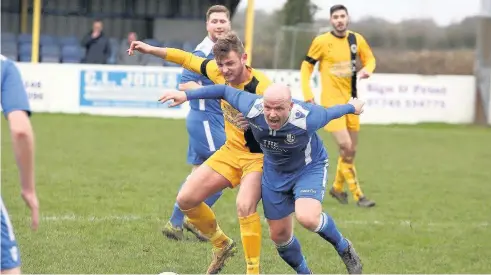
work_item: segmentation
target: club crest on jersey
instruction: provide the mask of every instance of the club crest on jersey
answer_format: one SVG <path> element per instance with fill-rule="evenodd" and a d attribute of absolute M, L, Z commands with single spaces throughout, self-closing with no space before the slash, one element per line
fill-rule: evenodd
<path fill-rule="evenodd" d="M 286 142 L 288 144 L 293 144 L 295 141 L 295 135 L 289 133 L 289 134 L 286 135 L 285 143 Z"/>
<path fill-rule="evenodd" d="M 295 119 L 299 119 L 305 117 L 305 116 L 306 115 L 301 112 L 300 111 L 296 111 L 295 114 Z"/>
<path fill-rule="evenodd" d="M 258 110 L 260 112 L 264 111 L 263 110 L 263 105 L 261 101 L 259 104 L 258 102 L 255 106 L 254 104 L 254 108 Z"/>
<path fill-rule="evenodd" d="M 357 45 L 356 44 L 352 44 L 350 48 L 352 53 L 355 53 L 353 54 L 357 53 Z"/>

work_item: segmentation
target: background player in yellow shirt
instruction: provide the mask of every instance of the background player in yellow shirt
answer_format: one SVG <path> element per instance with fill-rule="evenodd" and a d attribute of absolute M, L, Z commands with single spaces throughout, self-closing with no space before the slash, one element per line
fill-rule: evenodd
<path fill-rule="evenodd" d="M 347 30 L 349 19 L 347 8 L 342 5 L 331 6 L 330 12 L 333 31 L 319 35 L 313 41 L 306 57 L 301 66 L 301 80 L 304 99 L 308 102 L 314 103 L 314 97 L 310 85 L 310 80 L 315 64 L 319 61 L 319 69 L 321 76 L 321 106 L 328 107 L 340 104 L 346 104 L 351 97 L 357 98 L 357 80 L 369 77 L 375 69 L 376 61 L 368 44 L 361 34 Z M 339 147 L 340 151 L 334 183 L 329 193 L 341 203 L 348 203 L 347 194 L 344 190 L 344 183 L 347 182 L 355 200 L 360 207 L 373 207 L 376 203 L 368 199 L 361 191 L 354 164 L 354 160 L 360 127 L 359 116 L 349 114 L 328 123 L 325 129 L 333 135 Z M 358 55 L 364 67 L 356 73 L 356 59 Z"/>
<path fill-rule="evenodd" d="M 225 261 L 233 255 L 235 250 L 235 242 L 222 232 L 211 209 L 204 201 L 211 195 L 228 187 L 235 187 L 241 184 L 237 197 L 237 208 L 241 233 L 241 238 L 247 265 L 247 274 L 259 274 L 259 262 L 261 243 L 261 225 L 260 218 L 257 212 L 257 205 L 261 197 L 261 181 L 263 162 L 263 156 L 260 146 L 254 138 L 251 129 L 243 130 L 243 120 L 238 119 L 240 113 L 227 102 L 222 101 L 221 106 L 224 113 L 226 141 L 224 145 L 190 175 L 177 196 L 177 202 L 180 208 L 194 226 L 210 240 L 213 246 L 213 259 L 208 269 L 207 274 L 216 274 L 223 268 Z M 247 57 L 242 43 L 235 33 L 231 32 L 224 37 L 218 39 L 213 48 L 214 60 L 202 58 L 178 49 L 153 47 L 140 41 L 133 41 L 127 53 L 132 54 L 134 50 L 154 55 L 181 65 L 187 69 L 203 75 L 217 84 L 226 84 L 243 91 L 262 95 L 264 91 L 271 83 L 265 74 L 246 65 Z"/>

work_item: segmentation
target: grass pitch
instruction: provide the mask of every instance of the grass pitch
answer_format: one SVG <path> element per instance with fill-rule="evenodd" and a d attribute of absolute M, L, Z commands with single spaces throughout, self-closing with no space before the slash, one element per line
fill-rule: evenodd
<path fill-rule="evenodd" d="M 38 192 L 41 205 L 42 219 L 38 233 L 30 232 L 28 213 L 19 195 L 18 173 L 15 164 L 6 123 L 2 124 L 2 196 L 9 211 L 20 247 L 24 273 L 133 273 L 156 274 L 167 270 L 183 274 L 204 273 L 211 258 L 209 245 L 190 240 L 179 242 L 166 240 L 159 230 L 169 218 L 178 188 L 191 169 L 186 164 L 187 137 L 184 121 L 149 118 L 124 118 L 44 114 L 36 114 L 33 118 L 37 149 L 36 162 Z M 376 200 L 377 206 L 372 209 L 358 209 L 350 196 L 350 205 L 341 205 L 326 195 L 323 208 L 333 216 L 343 234 L 353 242 L 363 261 L 365 273 L 490 273 L 491 266 L 491 129 L 462 126 L 430 125 L 406 126 L 367 126 L 363 125 L 356 163 L 363 190 L 369 198 Z M 315 273 L 346 273 L 344 266 L 332 247 L 318 236 L 296 225 L 296 234 L 301 243 L 308 262 Z M 226 233 L 238 242 L 240 253 L 230 261 L 222 273 L 244 273 L 245 269 L 235 208 L 235 190 L 227 190 L 214 207 L 220 225 Z M 268 237 L 268 227 L 263 223 L 262 273 L 294 273 L 279 257 Z M 330 153 L 329 189 L 334 176 L 337 151 L 332 139 L 325 133 L 321 132 Z"/>

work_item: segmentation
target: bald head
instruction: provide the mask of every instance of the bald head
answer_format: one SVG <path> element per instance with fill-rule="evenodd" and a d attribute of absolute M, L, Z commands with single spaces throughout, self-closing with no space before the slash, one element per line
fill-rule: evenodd
<path fill-rule="evenodd" d="M 264 111 L 265 119 L 271 129 L 276 130 L 281 128 L 285 123 L 288 119 L 291 110 L 293 105 L 292 99 L 291 92 L 289 87 L 283 84 L 273 84 L 265 90 L 263 97 Z"/>
<path fill-rule="evenodd" d="M 289 87 L 283 84 L 277 83 L 275 83 L 271 85 L 264 91 L 264 100 L 270 102 L 274 102 L 278 103 L 283 102 L 291 102 L 292 96 L 291 97 L 291 92 Z"/>

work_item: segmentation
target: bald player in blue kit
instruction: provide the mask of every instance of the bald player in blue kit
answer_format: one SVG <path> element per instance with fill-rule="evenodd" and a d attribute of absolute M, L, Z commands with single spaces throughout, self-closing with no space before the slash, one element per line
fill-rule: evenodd
<path fill-rule="evenodd" d="M 269 224 L 271 237 L 281 258 L 299 274 L 312 274 L 302 253 L 300 244 L 293 233 L 293 219 L 291 214 L 294 213 L 299 223 L 307 229 L 318 234 L 333 246 L 345 264 L 349 274 L 362 274 L 362 264 L 351 242 L 342 236 L 331 217 L 321 209 L 327 180 L 328 155 L 321 139 L 316 132 L 332 120 L 347 114 L 359 115 L 362 111 L 364 103 L 354 98 L 346 104 L 326 108 L 292 99 L 289 87 L 279 84 L 272 84 L 265 92 L 263 97 L 224 85 L 214 85 L 187 92 L 173 91 L 164 93 L 160 100 L 162 102 L 173 100 L 170 106 L 176 106 L 188 100 L 201 99 L 223 99 L 243 114 L 248 121 L 255 138 L 259 143 L 264 153 L 264 170 L 262 178 L 262 198 L 264 212 Z"/>

